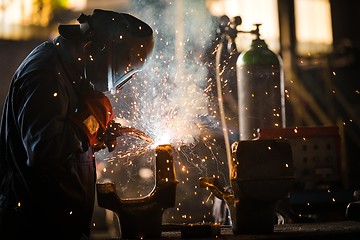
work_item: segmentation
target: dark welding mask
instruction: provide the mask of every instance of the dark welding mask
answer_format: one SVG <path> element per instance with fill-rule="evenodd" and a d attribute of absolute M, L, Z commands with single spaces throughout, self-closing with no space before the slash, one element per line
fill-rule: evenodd
<path fill-rule="evenodd" d="M 59 25 L 59 31 L 60 35 L 67 39 L 77 39 L 85 42 L 84 49 L 85 72 L 86 78 L 94 84 L 95 89 L 102 91 L 113 91 L 122 87 L 135 73 L 139 72 L 153 50 L 154 44 L 153 32 L 150 26 L 144 22 L 133 16 L 125 13 L 119 13 L 105 10 L 95 9 L 91 15 L 82 14 L 78 19 L 80 25 Z"/>

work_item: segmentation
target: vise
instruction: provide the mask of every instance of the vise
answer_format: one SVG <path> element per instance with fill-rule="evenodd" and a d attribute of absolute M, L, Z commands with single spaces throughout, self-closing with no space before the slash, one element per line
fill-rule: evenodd
<path fill-rule="evenodd" d="M 209 188 L 214 195 L 225 202 L 229 210 L 232 224 L 232 229 L 234 234 L 265 234 L 273 232 L 274 218 L 279 201 L 286 197 L 291 189 L 294 181 L 294 175 L 291 146 L 286 140 L 274 139 L 268 139 L 264 140 L 247 140 L 236 142 L 232 145 L 232 160 L 229 164 L 229 168 L 231 188 L 229 191 L 222 187 L 217 178 L 209 177 L 204 177 L 200 178 L 200 186 L 203 188 Z"/>
<path fill-rule="evenodd" d="M 136 238 L 140 239 L 161 237 L 162 229 L 162 218 L 163 212 L 167 209 L 175 206 L 177 180 L 174 167 L 172 149 L 171 145 L 160 145 L 156 147 L 155 178 L 155 184 L 153 190 L 146 196 L 142 198 L 128 199 L 122 199 L 117 195 L 115 183 L 111 182 L 99 183 L 96 184 L 97 190 L 98 206 L 111 210 L 118 217 L 122 238 Z"/>

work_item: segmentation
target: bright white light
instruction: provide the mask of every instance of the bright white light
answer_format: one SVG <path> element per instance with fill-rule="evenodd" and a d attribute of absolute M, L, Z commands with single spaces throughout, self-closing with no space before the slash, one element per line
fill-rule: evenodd
<path fill-rule="evenodd" d="M 139 176 L 144 179 L 148 179 L 153 177 L 154 175 L 153 171 L 149 168 L 141 168 L 139 171 Z"/>
<path fill-rule="evenodd" d="M 11 24 L 23 24 L 27 22 L 27 18 L 29 18 L 33 12 L 33 6 L 32 1 L 12 0 L 6 0 L 1 2 L 0 3 L 0 7 L 2 8 L 0 12 L 0 18 L 2 27 L 11 26 Z"/>
<path fill-rule="evenodd" d="M 67 3 L 67 7 L 75 11 L 84 10 L 87 4 L 87 0 L 68 0 Z"/>
<path fill-rule="evenodd" d="M 154 143 L 153 143 L 151 148 L 155 149 L 158 145 L 170 144 L 169 143 L 171 142 L 171 138 L 170 135 L 164 134 L 166 135 L 159 136 L 159 138 L 155 139 Z"/>

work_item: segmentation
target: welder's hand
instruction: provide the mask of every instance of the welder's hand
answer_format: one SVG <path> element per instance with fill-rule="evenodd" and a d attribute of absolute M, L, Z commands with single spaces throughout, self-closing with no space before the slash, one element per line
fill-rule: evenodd
<path fill-rule="evenodd" d="M 107 147 L 109 152 L 112 152 L 115 148 L 117 145 L 117 138 L 121 136 L 122 134 L 122 130 L 121 132 L 122 127 L 120 123 L 117 123 L 113 120 L 111 120 L 108 124 L 106 129 L 98 138 L 98 143 L 94 146 L 96 151 Z"/>
<path fill-rule="evenodd" d="M 98 144 L 98 139 L 106 130 L 109 123 L 113 118 L 114 116 L 111 103 L 104 93 L 99 91 L 93 90 L 80 94 L 83 105 L 79 110 L 79 111 L 73 114 L 70 118 L 85 134 L 87 137 L 91 146 Z"/>

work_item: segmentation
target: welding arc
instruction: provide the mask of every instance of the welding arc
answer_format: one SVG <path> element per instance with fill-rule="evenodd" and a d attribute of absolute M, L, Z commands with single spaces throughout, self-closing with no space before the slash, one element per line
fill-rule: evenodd
<path fill-rule="evenodd" d="M 143 132 L 135 128 L 131 127 L 121 127 L 120 132 L 123 133 L 128 133 L 136 135 L 136 137 L 137 137 L 142 140 L 145 141 L 150 144 L 153 143 L 153 139 L 149 136 Z"/>

